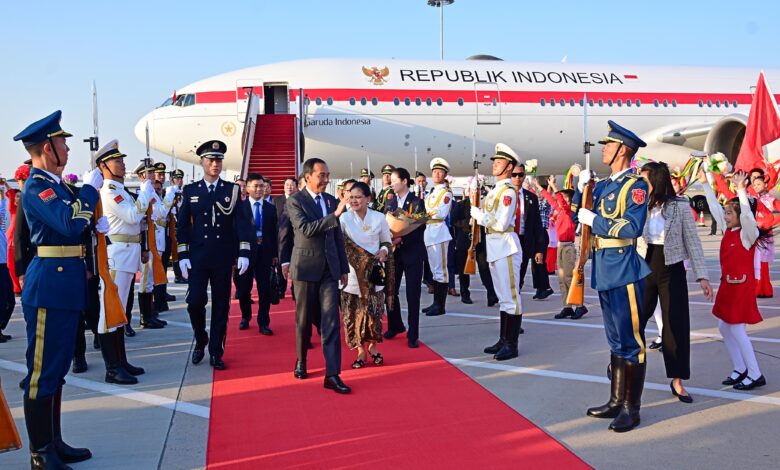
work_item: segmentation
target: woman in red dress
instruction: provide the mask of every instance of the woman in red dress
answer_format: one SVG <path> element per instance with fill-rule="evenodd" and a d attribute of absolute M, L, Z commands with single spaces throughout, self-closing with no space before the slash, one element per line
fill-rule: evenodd
<path fill-rule="evenodd" d="M 8 248 L 7 264 L 12 281 L 15 294 L 20 295 L 22 289 L 18 278 L 16 274 L 14 258 L 14 248 L 15 250 L 14 237 L 16 216 L 16 212 L 21 203 L 21 192 L 23 189 L 25 181 L 29 178 L 30 167 L 27 165 L 20 165 L 15 172 L 14 178 L 20 186 L 19 190 L 11 189 L 7 191 L 6 195 L 9 202 L 10 223 L 5 235 L 6 235 Z"/>
<path fill-rule="evenodd" d="M 754 214 L 756 201 L 749 201 L 747 194 L 747 175 L 743 172 L 739 172 L 732 178 L 737 188 L 737 198 L 729 200 L 726 205 L 724 215 L 727 229 L 722 240 L 720 250 L 720 260 L 722 276 L 712 313 L 719 319 L 719 328 L 734 366 L 733 372 L 722 383 L 739 390 L 750 390 L 756 387 L 765 385 L 766 381 L 759 368 L 753 347 L 746 332 L 746 325 L 760 323 L 762 319 L 755 298 L 755 287 L 756 283 L 754 261 L 756 246 L 761 244 L 768 234 L 759 230 Z"/>

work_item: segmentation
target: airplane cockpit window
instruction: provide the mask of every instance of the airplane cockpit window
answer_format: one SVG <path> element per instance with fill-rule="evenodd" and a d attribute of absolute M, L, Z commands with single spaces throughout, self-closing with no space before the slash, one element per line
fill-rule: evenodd
<path fill-rule="evenodd" d="M 185 101 L 186 95 L 182 94 L 184 95 L 179 95 L 174 103 L 173 102 L 174 106 L 183 106 Z"/>
<path fill-rule="evenodd" d="M 195 94 L 183 94 L 179 95 L 173 105 L 183 107 L 190 106 L 195 104 Z"/>
<path fill-rule="evenodd" d="M 195 95 L 193 94 L 190 94 L 186 95 L 185 101 L 183 106 L 190 106 L 195 104 Z"/>
<path fill-rule="evenodd" d="M 163 107 L 171 105 L 173 102 L 172 98 L 170 97 L 169 97 L 159 106 L 162 107 Z"/>

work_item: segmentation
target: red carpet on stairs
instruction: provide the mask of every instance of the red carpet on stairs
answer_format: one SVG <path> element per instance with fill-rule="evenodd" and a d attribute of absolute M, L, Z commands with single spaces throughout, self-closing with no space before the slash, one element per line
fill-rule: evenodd
<path fill-rule="evenodd" d="M 295 362 L 294 304 L 289 297 L 271 309 L 271 326 L 275 336 L 260 336 L 254 318 L 250 330 L 238 331 L 240 314 L 237 302 L 232 304 L 225 356 L 227 370 L 214 373 L 207 454 L 207 467 L 232 469 L 325 468 L 588 468 L 578 457 L 423 344 L 416 350 L 407 348 L 404 335 L 379 345 L 386 364 L 355 370 L 350 368 L 354 353 L 343 346 L 342 380 L 354 390 L 351 395 L 339 395 L 323 388 L 324 361 L 318 335 L 314 334 L 315 347 L 308 355 L 309 378 L 302 381 L 294 379 L 292 372 Z"/>

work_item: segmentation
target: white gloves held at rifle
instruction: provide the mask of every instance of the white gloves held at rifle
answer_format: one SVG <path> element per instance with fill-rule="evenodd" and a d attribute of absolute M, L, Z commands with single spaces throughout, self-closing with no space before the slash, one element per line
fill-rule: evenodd
<path fill-rule="evenodd" d="M 492 214 L 486 212 L 479 208 L 472 206 L 470 210 L 470 214 L 473 219 L 480 225 L 487 227 L 493 224 L 495 220 Z"/>
<path fill-rule="evenodd" d="M 593 179 L 594 175 L 592 171 L 588 170 L 581 170 L 580 174 L 578 179 L 577 188 L 579 192 L 583 192 L 586 185 L 589 181 Z"/>
<path fill-rule="evenodd" d="M 99 191 L 102 186 L 103 182 L 103 177 L 101 173 L 98 169 L 94 169 L 88 171 L 84 173 L 82 177 L 83 185 L 87 186 L 91 186 L 95 189 Z"/>

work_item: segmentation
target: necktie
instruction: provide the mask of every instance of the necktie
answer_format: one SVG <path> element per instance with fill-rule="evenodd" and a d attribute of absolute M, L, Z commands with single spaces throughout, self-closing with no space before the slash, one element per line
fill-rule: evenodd
<path fill-rule="evenodd" d="M 208 189 L 209 187 L 209 194 L 213 194 L 214 190 L 214 184 L 209 184 Z"/>
<path fill-rule="evenodd" d="M 261 206 L 260 202 L 254 202 L 254 218 L 256 230 L 256 238 L 262 238 L 262 215 Z"/>
<path fill-rule="evenodd" d="M 522 222 L 523 211 L 522 213 L 523 206 L 523 202 L 522 193 L 518 191 L 516 214 L 515 229 L 518 234 L 521 235 L 523 234 L 522 226 Z"/>
<path fill-rule="evenodd" d="M 325 216 L 325 212 L 322 210 L 322 206 L 321 201 L 322 203 L 322 199 L 321 195 L 318 194 L 315 198 L 315 202 L 322 213 L 323 217 Z"/>

